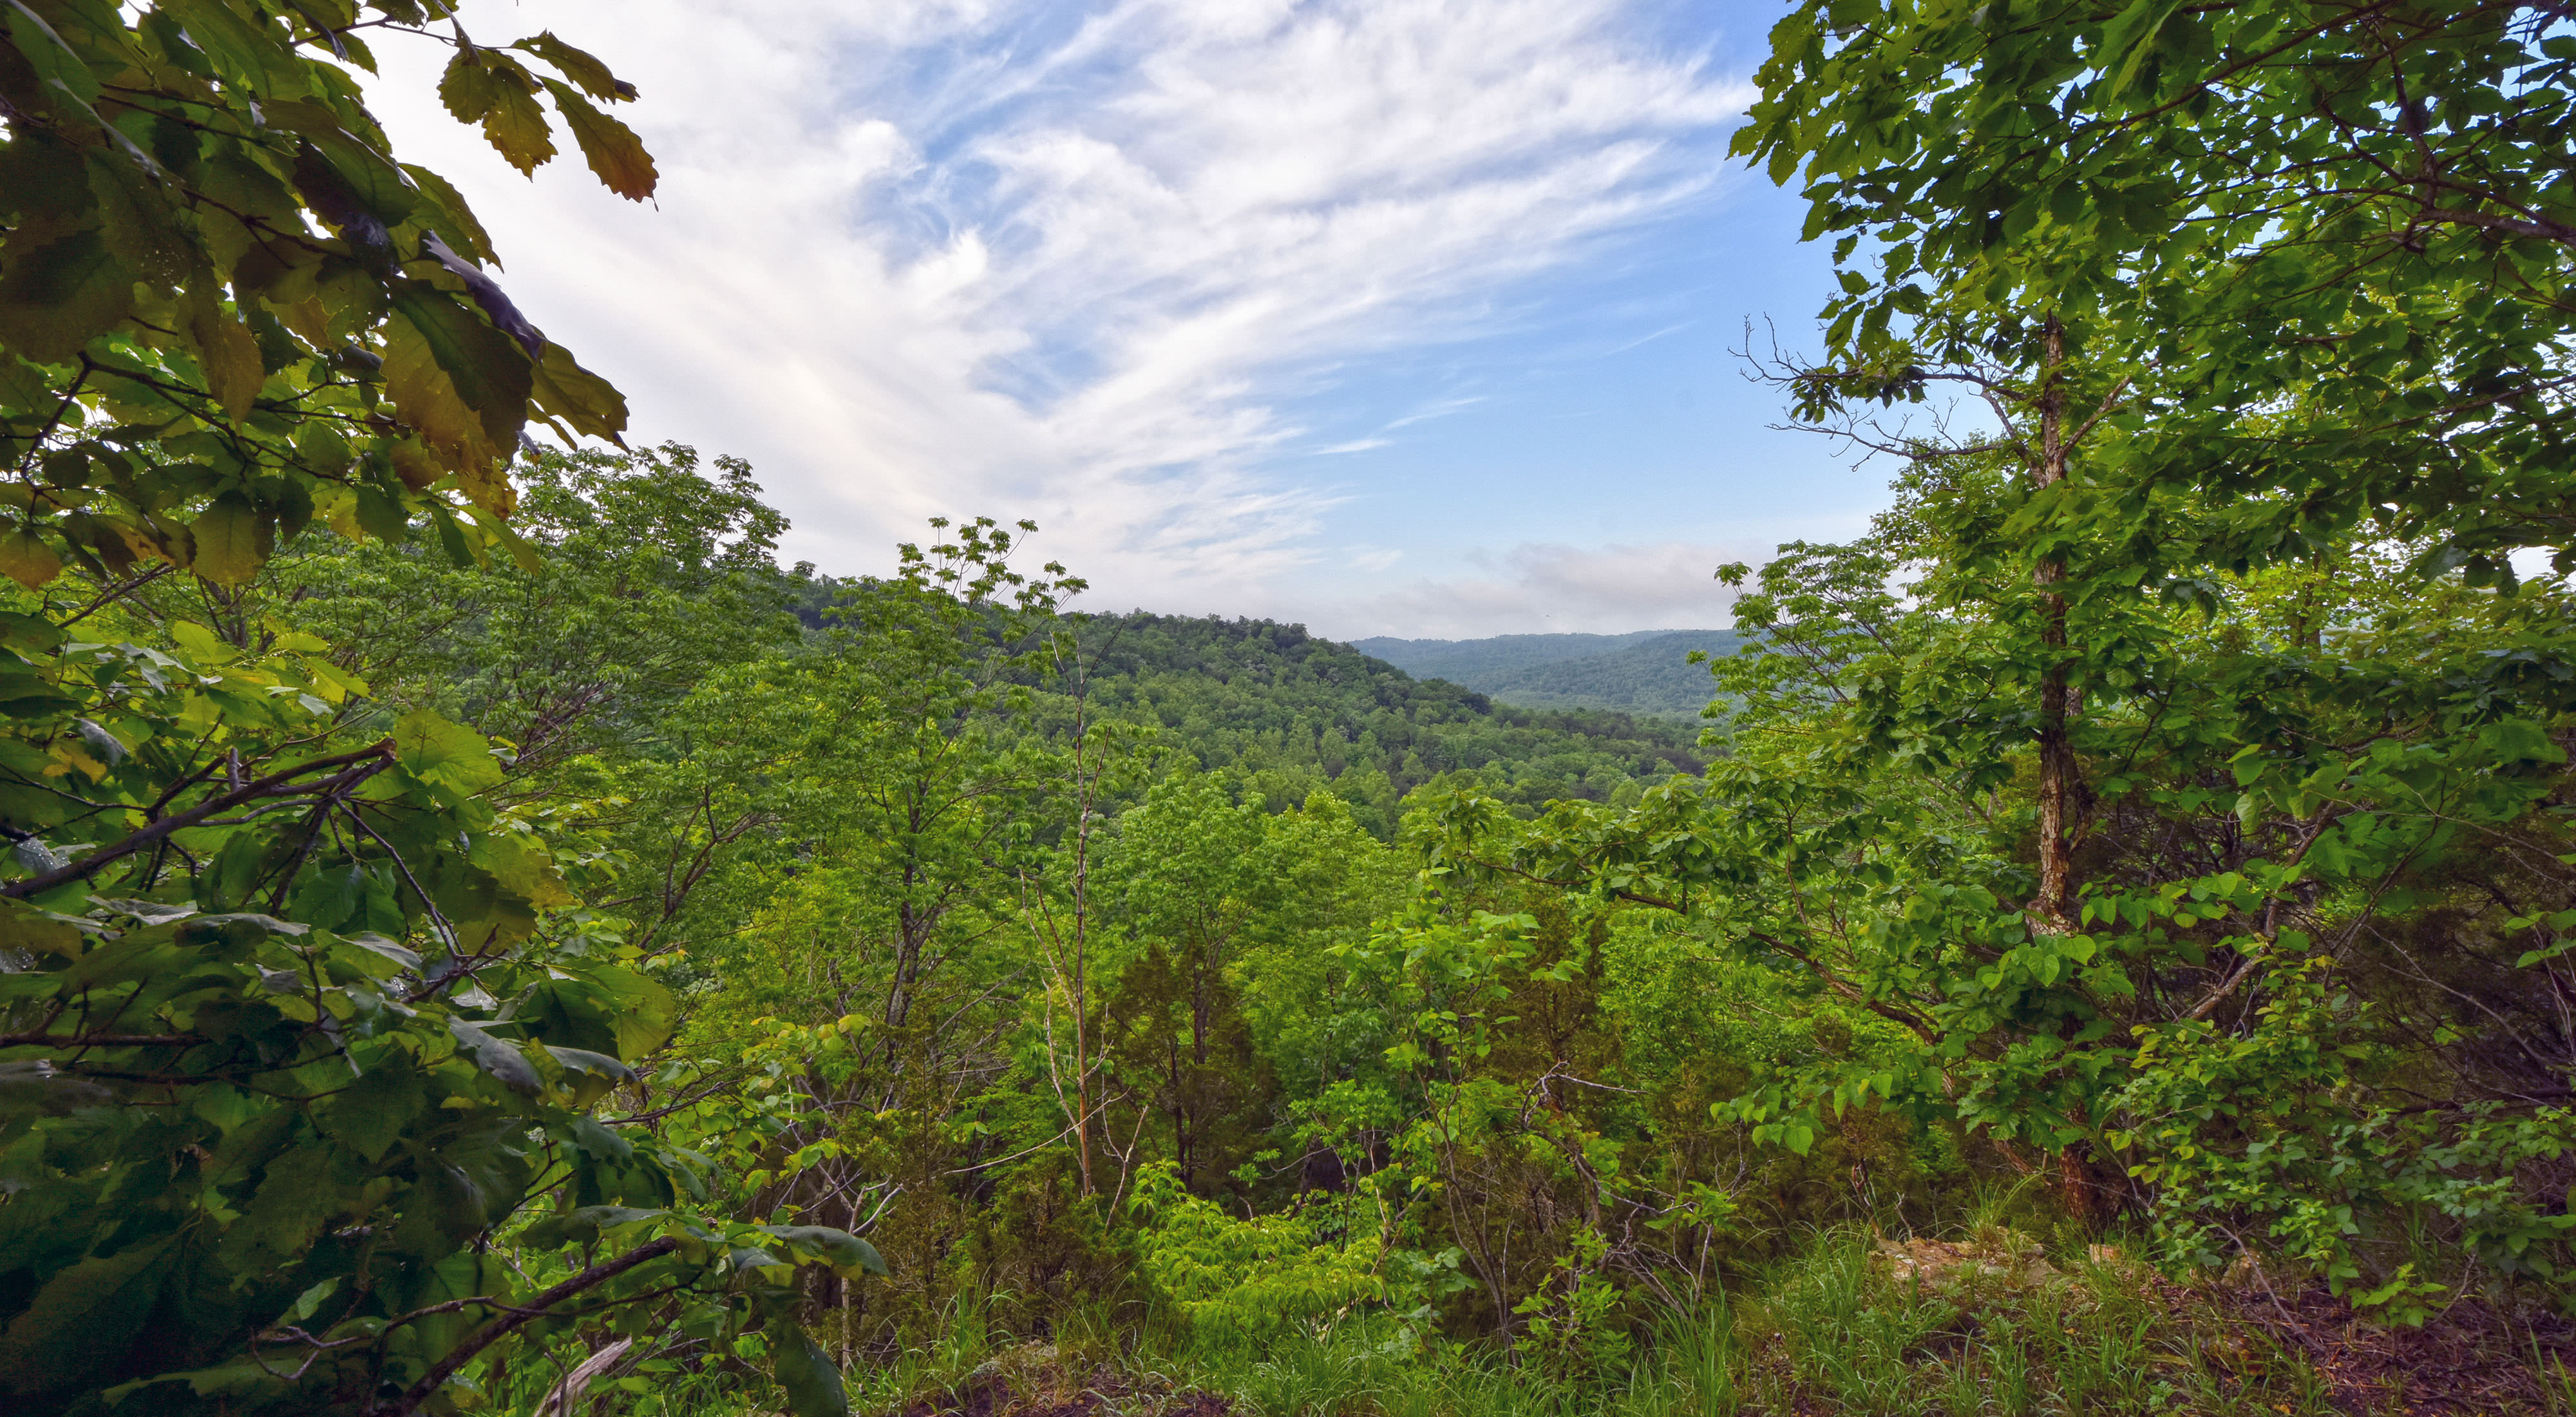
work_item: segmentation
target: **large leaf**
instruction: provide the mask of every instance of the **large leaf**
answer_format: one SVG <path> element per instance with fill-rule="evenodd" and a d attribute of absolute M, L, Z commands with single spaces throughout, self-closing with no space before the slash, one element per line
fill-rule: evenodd
<path fill-rule="evenodd" d="M 509 498 L 505 481 L 498 479 L 498 463 L 514 448 L 528 411 L 534 373 L 526 350 L 442 291 L 413 282 L 397 293 L 393 305 L 398 318 L 388 328 L 384 376 L 404 419 L 442 452 L 479 503 L 506 511 Z"/>
<path fill-rule="evenodd" d="M 795 1417 L 847 1417 L 849 1409 L 841 1374 L 824 1351 L 801 1326 L 784 1319 L 774 1319 L 769 1325 L 774 1377 L 786 1394 L 789 1412 Z"/>
<path fill-rule="evenodd" d="M 839 1229 L 817 1226 L 788 1226 L 766 1225 L 760 1228 L 799 1249 L 822 1255 L 826 1261 L 846 1274 L 860 1271 L 886 1277 L 890 1272 L 880 1253 L 866 1241 Z"/>
<path fill-rule="evenodd" d="M 632 99 L 636 96 L 633 87 L 616 79 L 606 65 L 595 56 L 563 41 L 550 31 L 516 42 L 510 47 L 546 59 L 592 97 L 609 102 Z"/>
<path fill-rule="evenodd" d="M 258 343 L 250 330 L 224 310 L 209 293 L 190 303 L 188 330 L 210 393 L 223 408 L 226 415 L 237 421 L 247 414 L 260 391 L 266 375 Z"/>
<path fill-rule="evenodd" d="M 525 1055 L 515 1046 L 470 1023 L 450 1018 L 449 1027 L 461 1053 L 513 1091 L 532 1094 L 542 1089 L 541 1077 Z"/>
<path fill-rule="evenodd" d="M 245 586 L 256 576 L 265 558 L 261 545 L 261 518 L 257 508 L 238 492 L 225 492 L 190 524 L 195 551 L 192 571 L 225 586 Z"/>
<path fill-rule="evenodd" d="M 0 345 L 27 359 L 43 363 L 73 359 L 91 339 L 113 330 L 132 307 L 134 276 L 113 255 L 97 229 L 73 232 L 39 248 L 20 255 L 12 241 L 6 271 L 0 271 Z"/>
<path fill-rule="evenodd" d="M 447 180 L 429 169 L 407 164 L 401 170 L 414 181 L 427 205 L 417 218 L 465 256 L 475 261 L 498 265 L 490 239 L 460 192 Z"/>
<path fill-rule="evenodd" d="M 471 729 L 450 722 L 424 709 L 416 709 L 397 722 L 392 732 L 397 764 L 408 774 L 458 800 L 500 783 L 507 773 L 493 755 L 489 741 Z"/>
<path fill-rule="evenodd" d="M 485 73 L 484 86 L 475 94 L 486 103 L 481 121 L 486 137 L 500 154 L 523 174 L 531 174 L 555 155 L 550 127 L 535 97 L 538 85 L 535 77 L 514 59 L 498 51 L 486 49 L 475 56 Z"/>
<path fill-rule="evenodd" d="M 653 195 L 658 179 L 656 168 L 640 139 L 622 122 L 598 109 L 570 86 L 555 80 L 546 80 L 547 85 L 593 172 L 607 187 L 630 200 L 641 201 Z"/>
<path fill-rule="evenodd" d="M 0 538 L 0 571 L 30 591 L 39 591 L 60 573 L 62 566 L 61 558 L 44 539 L 30 527 L 22 527 Z"/>
<path fill-rule="evenodd" d="M 562 345 L 549 343 L 534 378 L 533 390 L 538 408 L 568 428 L 571 434 L 601 438 L 623 446 L 621 435 L 628 423 L 628 411 L 622 396 L 605 380 L 582 367 Z"/>
<path fill-rule="evenodd" d="M 177 1241 L 176 1235 L 165 1235 L 105 1256 L 87 1258 L 51 1276 L 37 1292 L 29 1306 L 0 1335 L 0 1390 L 22 1397 L 67 1387 L 114 1361 L 143 1325 L 170 1271 L 164 1260 Z"/>

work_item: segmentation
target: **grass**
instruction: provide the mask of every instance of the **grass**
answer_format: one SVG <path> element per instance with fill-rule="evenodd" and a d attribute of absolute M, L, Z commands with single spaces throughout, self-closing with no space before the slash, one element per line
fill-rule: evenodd
<path fill-rule="evenodd" d="M 2324 1388 L 2302 1358 L 2213 1315 L 2174 1305 L 2138 1268 L 2115 1257 L 2041 1256 L 2025 1241 L 1993 1229 L 1948 1248 L 1959 1263 L 1903 1279 L 1876 1238 L 1860 1228 L 1826 1232 L 1800 1257 L 1761 1276 L 1739 1296 L 1663 1322 L 1625 1373 L 1555 1378 L 1456 1346 L 1417 1352 L 1383 1323 L 1348 1322 L 1328 1330 L 1291 1333 L 1263 1345 L 1213 1344 L 1190 1365 L 1196 1385 L 1225 1395 L 1257 1417 L 1727 1417 L 1809 1412 L 1866 1417 L 1984 1417 L 1988 1414 L 2168 1413 L 2231 1417 L 2324 1417 Z"/>
<path fill-rule="evenodd" d="M 945 1406 L 998 1379 L 1011 1389 L 1003 1408 L 1059 1409 L 1087 1394 L 1101 1417 L 1150 1417 L 1187 1392 L 1221 1395 L 1244 1417 L 1771 1417 L 1794 1413 L 1857 1417 L 2016 1417 L 2020 1414 L 2176 1414 L 2180 1417 L 2325 1417 L 2325 1388 L 2302 1355 L 2152 1281 L 2142 1267 L 2071 1239 L 2052 1252 L 1989 1219 L 1945 1244 L 1892 1244 L 1857 1226 L 1821 1232 L 1803 1252 L 1689 1314 L 1668 1314 L 1637 1338 L 1635 1360 L 1618 1373 L 1556 1374 L 1467 1345 L 1421 1342 L 1386 1315 L 1266 1335 L 1184 1334 L 1154 1322 L 1141 1327 L 1104 1308 L 1058 1315 L 1045 1342 L 1014 1341 L 1010 1313 L 990 1302 L 959 1301 L 928 1340 L 848 1374 L 852 1412 L 874 1415 Z M 749 1417 L 772 1410 L 741 1393 L 668 1389 L 625 1410 L 642 1417 Z M 2560 1370 L 2547 1407 L 2551 1417 L 2576 1417 L 2576 1383 Z"/>

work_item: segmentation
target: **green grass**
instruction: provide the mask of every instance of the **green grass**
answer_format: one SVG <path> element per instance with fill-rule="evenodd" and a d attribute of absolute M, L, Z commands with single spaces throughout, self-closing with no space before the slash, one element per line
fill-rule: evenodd
<path fill-rule="evenodd" d="M 1691 1313 L 1668 1313 L 1639 1324 L 1632 1361 L 1616 1373 L 1564 1373 L 1475 1345 L 1422 1341 L 1388 1315 L 1365 1315 L 1263 1335 L 1181 1332 L 1164 1322 L 1101 1306 L 1056 1315 L 1044 1341 L 1014 1338 L 1017 1315 L 1007 1303 L 961 1300 L 889 1362 L 854 1367 L 848 1376 L 853 1413 L 892 1414 L 1002 1378 L 1022 1402 L 1056 1403 L 1096 1391 L 1112 1413 L 1151 1414 L 1172 1394 L 1196 1390 L 1226 1395 L 1244 1417 L 1759 1417 L 1809 1411 L 1852 1417 L 1998 1417 L 2167 1413 L 2193 1417 L 2327 1417 L 2322 1385 L 2302 1357 L 2189 1302 L 2175 1303 L 2132 1262 L 2092 1256 L 2078 1238 L 2043 1248 L 1988 1218 L 1950 1239 L 1960 1248 L 1912 1250 L 1958 1262 L 1909 1279 L 1870 1230 L 1849 1226 L 1820 1233 L 1794 1258 L 1752 1275 Z M 641 1417 L 746 1417 L 767 1412 L 758 1392 L 726 1387 L 712 1372 L 611 1410 Z M 2560 1372 L 2548 1406 L 2551 1417 L 2576 1417 L 2576 1382 Z"/>
<path fill-rule="evenodd" d="M 2134 1266 L 2075 1254 L 2045 1256 L 2046 1268 L 1928 1284 L 1897 1279 L 1867 1230 L 1825 1232 L 1805 1253 L 1695 1314 L 1668 1316 L 1624 1373 L 1554 1378 L 1492 1354 L 1451 1345 L 1418 1351 L 1382 1320 L 1289 1333 L 1265 1343 L 1204 1342 L 1186 1365 L 1196 1385 L 1228 1395 L 1254 1417 L 1735 1417 L 1808 1410 L 1867 1417 L 2007 1417 L 2013 1414 L 2206 1414 L 2211 1417 L 2325 1417 L 2322 1388 L 2301 1358 L 2209 1317 L 2168 1307 Z M 1988 1229 L 1989 1252 L 2014 1242 Z"/>

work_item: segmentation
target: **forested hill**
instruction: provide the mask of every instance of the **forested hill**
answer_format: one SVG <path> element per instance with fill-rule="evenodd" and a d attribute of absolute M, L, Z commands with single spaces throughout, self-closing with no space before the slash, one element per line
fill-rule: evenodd
<path fill-rule="evenodd" d="M 1084 657 L 1096 661 L 1092 694 L 1101 706 L 1159 725 L 1205 767 L 1235 771 L 1275 806 L 1290 805 L 1321 787 L 1351 803 L 1361 822 L 1382 836 L 1392 830 L 1403 795 L 1444 775 L 1462 775 L 1516 805 L 1535 806 L 1560 797 L 1614 802 L 1663 777 L 1701 769 L 1692 726 L 1597 710 L 1542 710 L 1504 704 L 1453 682 L 1420 679 L 1353 646 L 1313 636 L 1302 626 L 1265 620 L 1175 617 L 1140 612 L 1094 618 L 1081 630 Z"/>
<path fill-rule="evenodd" d="M 1691 650 L 1728 654 L 1742 641 L 1733 630 L 1643 630 L 1621 635 L 1569 634 L 1511 635 L 1472 640 L 1409 640 L 1381 637 L 1356 641 L 1354 647 L 1416 675 L 1442 678 L 1525 708 L 1589 708 L 1677 718 L 1695 718 L 1714 695 L 1708 669 L 1688 662 Z"/>

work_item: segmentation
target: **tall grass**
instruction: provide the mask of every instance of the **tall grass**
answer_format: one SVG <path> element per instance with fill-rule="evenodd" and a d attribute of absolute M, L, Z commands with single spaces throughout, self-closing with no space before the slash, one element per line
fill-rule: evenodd
<path fill-rule="evenodd" d="M 848 1374 L 852 1411 L 869 1415 L 948 1406 L 980 1385 L 1008 1384 L 1007 1406 L 1052 1407 L 1089 1395 L 1108 1417 L 1149 1417 L 1180 1392 L 1218 1393 L 1246 1417 L 1769 1417 L 1811 1412 L 1844 1417 L 1988 1417 L 2175 1414 L 2179 1417 L 2326 1417 L 2323 1386 L 2303 1358 L 2194 1304 L 2173 1302 L 2139 1266 L 2070 1235 L 2046 1250 L 2000 1222 L 2012 1210 L 1999 1203 L 1950 1238 L 1963 1254 L 1994 1261 L 1910 1276 L 1872 1229 L 1853 1225 L 1818 1232 L 1794 1257 L 1746 1277 L 1689 1313 L 1665 1313 L 1640 1327 L 1634 1360 L 1617 1372 L 1550 1373 L 1486 1347 L 1425 1339 L 1388 1315 L 1362 1315 L 1263 1334 L 1182 1330 L 1166 1317 L 1101 1306 L 1054 1314 L 1044 1339 L 1012 1338 L 1015 1313 L 987 1298 L 962 1298 L 890 1361 L 856 1364 Z M 741 1388 L 682 1382 L 622 1411 L 642 1417 L 749 1417 L 769 1411 Z M 2563 1377 L 2551 1394 L 2550 1417 L 2576 1417 L 2576 1382 Z"/>
<path fill-rule="evenodd" d="M 1990 1224 L 1960 1238 L 1992 1254 L 2021 1249 L 2034 1262 L 2018 1270 L 1925 1283 L 1896 1278 L 1872 1233 L 1858 1226 L 1822 1232 L 1803 1253 L 1694 1313 L 1665 1316 L 1626 1371 L 1571 1379 L 1514 1367 L 1494 1353 L 1449 1344 L 1419 1349 L 1382 1321 L 1292 1331 L 1260 1343 L 1202 1339 L 1189 1366 L 1198 1385 L 1228 1396 L 1254 1417 L 1710 1417 L 1817 1412 L 1858 1417 L 2009 1417 L 2013 1414 L 2205 1414 L 2210 1417 L 2324 1417 L 2323 1389 L 2300 1356 L 2167 1303 L 2133 1264 L 2083 1253 L 2029 1254 L 2029 1244 Z"/>

